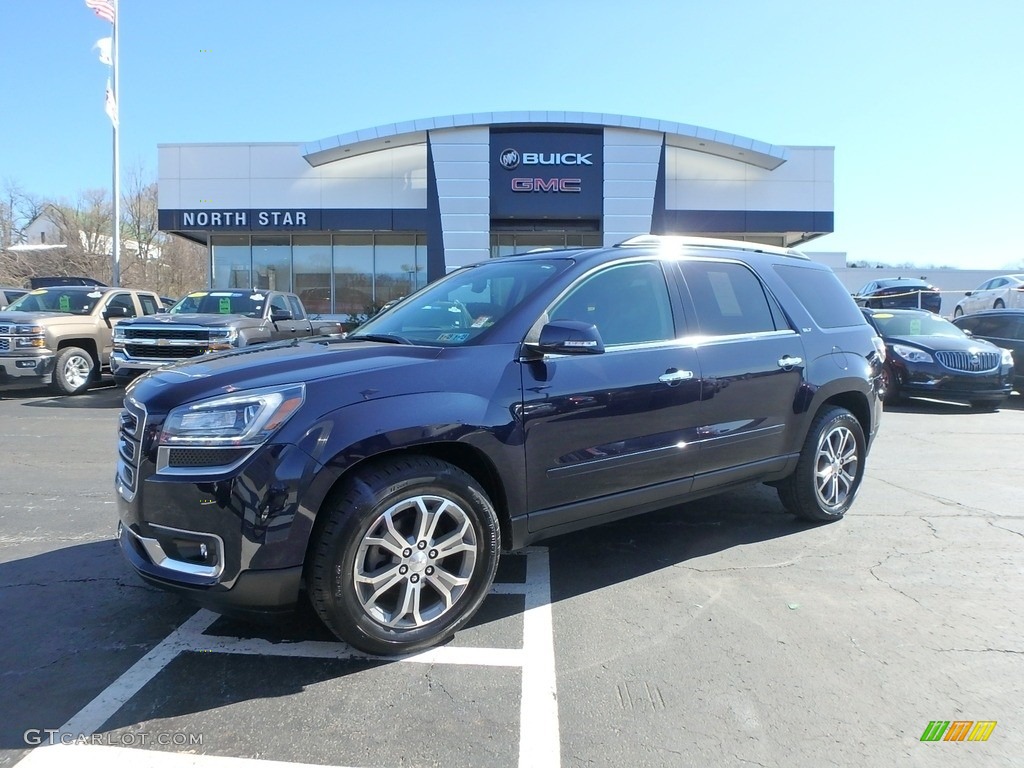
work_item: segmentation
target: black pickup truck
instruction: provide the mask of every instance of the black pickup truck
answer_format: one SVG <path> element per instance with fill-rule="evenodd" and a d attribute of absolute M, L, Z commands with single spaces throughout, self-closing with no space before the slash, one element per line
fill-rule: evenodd
<path fill-rule="evenodd" d="M 177 361 L 218 351 L 250 346 L 256 344 L 341 332 L 337 322 L 309 319 L 299 297 L 291 293 L 253 289 L 226 289 L 193 292 L 179 301 L 169 312 L 121 322 L 115 329 L 111 359 L 111 372 L 120 383 L 125 383 L 142 373 Z"/>

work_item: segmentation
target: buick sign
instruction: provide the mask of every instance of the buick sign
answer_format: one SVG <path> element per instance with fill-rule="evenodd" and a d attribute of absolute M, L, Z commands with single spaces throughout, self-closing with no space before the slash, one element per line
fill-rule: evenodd
<path fill-rule="evenodd" d="M 499 158 L 499 162 L 502 167 L 507 170 L 514 170 L 520 165 L 520 157 L 519 152 L 515 149 L 509 148 L 501 151 Z"/>

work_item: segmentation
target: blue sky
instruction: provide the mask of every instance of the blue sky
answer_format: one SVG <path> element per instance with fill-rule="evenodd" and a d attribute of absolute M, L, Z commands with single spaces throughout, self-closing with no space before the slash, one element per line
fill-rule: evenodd
<path fill-rule="evenodd" d="M 1024 215 L 1021 93 L 1024 89 L 1024 4 L 1011 0 L 950 3 L 903 0 L 676 1 L 518 0 L 514 2 L 266 0 L 120 0 L 121 150 L 123 169 L 140 166 L 155 180 L 157 144 L 184 142 L 307 141 L 385 123 L 456 113 L 533 109 L 605 112 L 673 120 L 746 136 L 772 144 L 835 146 L 835 233 L 808 244 L 808 250 L 847 251 L 851 259 L 997 269 L 1024 264 L 1024 250 L 1017 239 Z M 8 180 L 41 197 L 69 199 L 86 189 L 110 186 L 111 130 L 102 106 L 107 70 L 91 47 L 111 29 L 79 0 L 0 0 L 0 71 L 4 108 L 0 124 L 0 184 Z"/>

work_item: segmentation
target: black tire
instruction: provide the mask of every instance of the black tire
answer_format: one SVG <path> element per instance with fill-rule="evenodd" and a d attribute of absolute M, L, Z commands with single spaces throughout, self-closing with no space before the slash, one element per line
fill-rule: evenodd
<path fill-rule="evenodd" d="M 985 412 L 995 412 L 1003 403 L 1006 398 L 1001 398 L 999 399 L 973 400 L 970 401 L 970 405 L 973 410 Z"/>
<path fill-rule="evenodd" d="M 827 522 L 841 519 L 853 502 L 863 477 L 866 452 L 866 443 L 862 427 L 853 414 L 844 408 L 832 406 L 822 409 L 813 422 L 803 446 L 795 472 L 776 486 L 780 500 L 789 512 L 799 518 L 812 521 Z"/>
<path fill-rule="evenodd" d="M 57 392 L 64 395 L 76 395 L 86 391 L 95 378 L 96 368 L 95 361 L 87 351 L 77 347 L 66 347 L 60 350 L 56 358 L 51 387 Z"/>
<path fill-rule="evenodd" d="M 999 310 L 997 309 L 1004 309 L 1005 305 L 1002 299 L 998 299 L 994 302 L 993 309 Z"/>
<path fill-rule="evenodd" d="M 904 399 L 900 389 L 900 385 L 898 377 L 896 373 L 891 366 L 887 364 L 883 364 L 879 382 L 879 394 L 884 404 L 889 405 L 898 404 Z"/>
<path fill-rule="evenodd" d="M 319 514 L 327 515 L 312 546 L 306 586 L 314 608 L 325 625 L 341 639 L 370 654 L 386 655 L 416 652 L 442 642 L 467 623 L 488 594 L 497 566 L 500 550 L 500 529 L 494 507 L 479 484 L 464 471 L 432 457 L 410 457 L 382 462 L 361 471 L 331 497 Z"/>
<path fill-rule="evenodd" d="M 958 306 L 954 308 L 953 317 L 956 318 L 963 316 L 964 312 L 962 308 Z"/>

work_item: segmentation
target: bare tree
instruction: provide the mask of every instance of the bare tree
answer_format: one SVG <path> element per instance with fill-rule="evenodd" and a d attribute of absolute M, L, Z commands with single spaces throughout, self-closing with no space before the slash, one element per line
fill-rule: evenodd
<path fill-rule="evenodd" d="M 109 283 L 112 276 L 112 206 L 106 190 L 87 190 L 72 201 L 48 202 L 26 193 L 14 182 L 6 182 L 0 201 L 0 285 L 25 285 L 30 277 L 46 275 L 84 275 Z M 123 286 L 151 290 L 162 295 L 176 297 L 207 285 L 208 261 L 206 248 L 183 238 L 158 231 L 157 184 L 147 179 L 141 165 L 127 173 L 126 191 L 123 197 L 121 228 L 121 282 Z M 10 245 L 24 243 L 26 227 L 41 216 L 51 223 L 56 235 L 53 249 L 11 249 Z"/>

